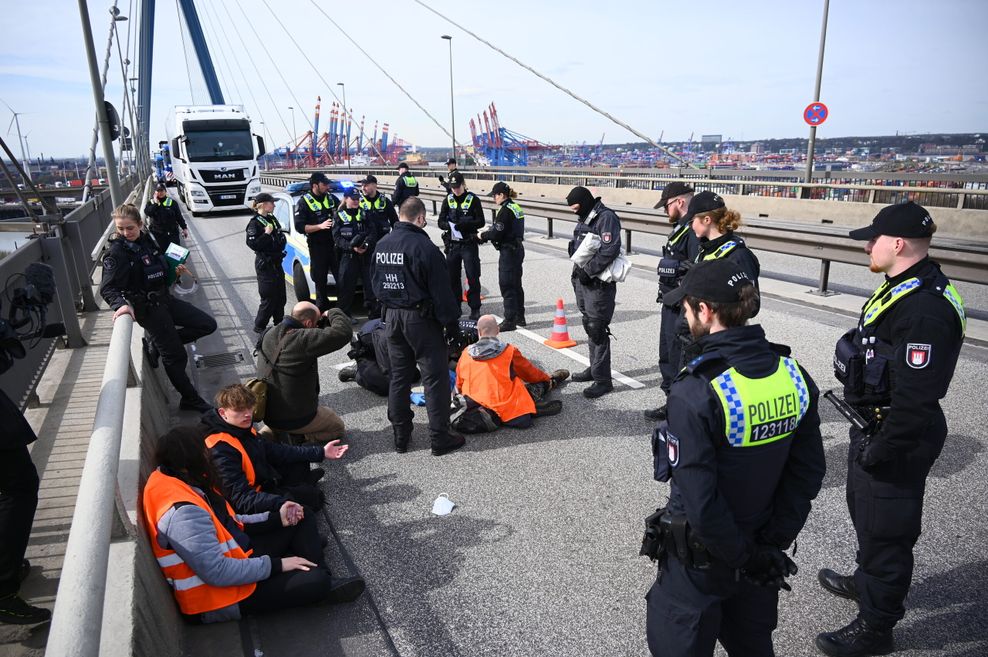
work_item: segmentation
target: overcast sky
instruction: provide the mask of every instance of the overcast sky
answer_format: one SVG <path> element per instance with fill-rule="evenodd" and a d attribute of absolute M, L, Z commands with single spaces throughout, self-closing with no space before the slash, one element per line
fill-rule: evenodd
<path fill-rule="evenodd" d="M 813 95 L 823 0 L 610 1 L 502 0 L 495 2 L 425 0 L 429 5 L 644 133 L 670 141 L 714 132 L 736 140 L 807 135 L 801 112 Z M 821 100 L 830 107 L 830 116 L 819 137 L 927 132 L 975 132 L 988 130 L 987 40 L 988 2 L 981 0 L 831 0 Z M 337 82 L 346 82 L 347 101 L 358 117 L 365 114 L 369 133 L 375 120 L 390 122 L 392 133 L 419 145 L 444 145 L 450 139 L 375 67 L 307 0 L 267 0 L 322 74 L 317 76 L 261 0 L 198 0 L 199 11 L 227 102 L 242 103 L 270 140 L 282 145 L 292 131 L 292 105 L 296 134 L 310 125 L 317 94 L 323 97 L 323 132 Z M 448 44 L 439 36 L 452 34 L 457 141 L 469 141 L 468 121 L 494 101 L 504 127 L 550 143 L 638 141 L 635 137 L 410 0 L 341 3 L 317 2 L 445 127 L 450 121 Z M 4 37 L 0 43 L 0 98 L 16 110 L 33 155 L 74 155 L 86 152 L 92 131 L 93 103 L 77 4 L 69 0 L 3 1 Z M 189 70 L 178 27 L 176 0 L 156 0 L 151 142 L 164 138 L 164 116 L 172 105 L 209 101 L 189 45 Z M 101 62 L 109 30 L 109 3 L 88 2 L 98 57 Z M 123 90 L 115 46 L 106 97 L 120 109 Z M 16 132 L 6 133 L 10 112 L 0 105 L 0 133 L 15 148 Z M 133 17 L 141 0 L 119 0 L 122 13 Z M 247 21 L 258 30 L 277 65 L 262 50 Z M 118 23 L 124 41 L 130 25 L 136 41 L 137 21 Z"/>

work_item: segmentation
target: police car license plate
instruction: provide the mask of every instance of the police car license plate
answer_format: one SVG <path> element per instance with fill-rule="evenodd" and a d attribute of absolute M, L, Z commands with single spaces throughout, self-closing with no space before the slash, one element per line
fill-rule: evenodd
<path fill-rule="evenodd" d="M 221 200 L 229 200 L 236 199 L 236 195 L 234 194 L 222 194 L 217 197 Z"/>

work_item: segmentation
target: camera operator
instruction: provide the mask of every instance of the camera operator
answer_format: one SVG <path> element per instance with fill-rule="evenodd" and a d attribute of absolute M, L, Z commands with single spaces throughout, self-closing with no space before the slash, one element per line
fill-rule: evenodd
<path fill-rule="evenodd" d="M 4 429 L 0 434 L 0 623 L 28 625 L 48 621 L 51 617 L 51 610 L 30 605 L 19 596 L 20 585 L 28 575 L 31 564 L 24 558 L 37 506 L 40 480 L 27 446 L 36 440 L 37 436 L 17 406 L 4 392 L 0 390 L 0 421 Z M 0 374 L 13 367 L 13 360 L 26 356 L 26 349 L 21 342 L 64 334 L 64 325 L 45 326 L 45 308 L 54 299 L 55 285 L 51 267 L 33 262 L 24 273 L 28 284 L 13 291 L 7 319 L 0 318 Z"/>

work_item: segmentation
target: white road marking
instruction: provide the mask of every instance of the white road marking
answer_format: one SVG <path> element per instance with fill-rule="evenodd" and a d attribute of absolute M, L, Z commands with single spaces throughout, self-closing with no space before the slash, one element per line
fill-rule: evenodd
<path fill-rule="evenodd" d="M 542 343 L 546 339 L 538 334 L 521 327 L 518 327 L 514 332 L 530 339 L 548 348 L 565 355 L 589 368 L 590 364 L 589 359 L 581 354 L 574 351 L 570 348 L 556 349 Z M 611 377 L 633 389 L 640 389 L 645 387 L 645 384 L 623 374 L 613 369 Z M 503 319 L 495 315 L 496 320 L 499 322 Z"/>

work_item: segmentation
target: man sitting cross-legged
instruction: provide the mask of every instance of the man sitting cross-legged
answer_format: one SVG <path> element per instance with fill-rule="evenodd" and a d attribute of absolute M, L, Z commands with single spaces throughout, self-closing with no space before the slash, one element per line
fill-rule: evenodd
<path fill-rule="evenodd" d="M 545 395 L 569 377 L 569 370 L 556 370 L 551 375 L 542 371 L 525 358 L 517 348 L 500 340 L 497 320 L 491 315 L 484 315 L 477 320 L 478 341 L 463 351 L 456 369 L 456 386 L 466 399 L 466 409 L 453 422 L 453 428 L 464 433 L 483 433 L 493 431 L 502 425 L 523 429 L 531 426 L 533 418 L 558 414 L 563 407 L 560 400 L 544 400 Z"/>

